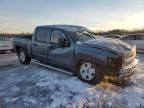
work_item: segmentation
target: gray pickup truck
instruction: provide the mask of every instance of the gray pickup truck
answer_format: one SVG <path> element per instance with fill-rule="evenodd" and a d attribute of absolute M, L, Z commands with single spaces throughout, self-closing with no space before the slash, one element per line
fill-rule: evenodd
<path fill-rule="evenodd" d="M 35 60 L 40 63 L 60 69 L 67 70 L 65 71 L 71 72 L 75 75 L 76 75 L 82 80 L 89 83 L 94 84 L 98 83 L 102 80 L 105 75 L 117 76 L 119 79 L 123 79 L 131 76 L 135 70 L 136 66 L 138 62 L 138 59 L 136 59 L 136 49 L 135 45 L 131 45 L 123 42 L 119 40 L 107 39 L 99 37 L 97 37 L 88 29 L 84 27 L 71 25 L 48 25 L 44 26 L 37 26 L 32 36 L 16 37 L 14 38 L 13 42 L 13 46 L 18 56 L 19 60 L 22 64 L 29 64 L 31 60 Z"/>

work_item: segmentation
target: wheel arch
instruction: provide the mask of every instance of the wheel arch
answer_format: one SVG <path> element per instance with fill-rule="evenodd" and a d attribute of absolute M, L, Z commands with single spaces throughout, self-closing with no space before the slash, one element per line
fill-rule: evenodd
<path fill-rule="evenodd" d="M 27 51 L 27 48 L 25 48 L 21 46 L 16 46 L 15 48 L 17 55 L 20 49 L 22 49 L 26 51 Z"/>
<path fill-rule="evenodd" d="M 106 63 L 100 60 L 96 59 L 92 57 L 82 57 L 78 59 L 77 58 L 75 65 L 75 72 L 77 73 L 78 70 L 80 65 L 83 61 L 89 61 L 94 63 L 101 69 L 99 70 L 106 71 Z"/>

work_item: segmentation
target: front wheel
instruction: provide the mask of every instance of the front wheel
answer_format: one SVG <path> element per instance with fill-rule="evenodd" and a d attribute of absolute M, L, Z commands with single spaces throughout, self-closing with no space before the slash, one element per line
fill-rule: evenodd
<path fill-rule="evenodd" d="M 78 75 L 80 79 L 91 84 L 97 84 L 101 82 L 99 81 L 101 81 L 103 77 L 102 73 L 97 70 L 99 70 L 97 65 L 95 63 L 88 61 L 82 61 L 79 66 L 78 71 Z"/>
<path fill-rule="evenodd" d="M 27 53 L 24 49 L 20 49 L 18 52 L 18 56 L 20 63 L 25 64 L 29 64 L 31 60 L 31 59 Z"/>

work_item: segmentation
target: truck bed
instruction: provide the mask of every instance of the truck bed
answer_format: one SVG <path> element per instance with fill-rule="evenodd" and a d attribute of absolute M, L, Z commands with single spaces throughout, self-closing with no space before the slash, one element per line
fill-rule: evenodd
<path fill-rule="evenodd" d="M 31 43 L 32 39 L 32 35 L 25 35 L 23 36 L 18 36 L 14 37 L 13 42 L 13 47 L 16 48 L 18 47 L 25 48 L 27 49 L 28 47 Z M 16 50 L 17 49 L 15 49 L 15 50 Z"/>
<path fill-rule="evenodd" d="M 22 36 L 17 36 L 13 39 L 18 39 L 31 40 L 32 39 L 32 35 L 24 35 Z"/>
<path fill-rule="evenodd" d="M 14 40 L 12 41 L 31 41 L 32 39 L 32 35 L 26 35 L 22 36 L 18 36 L 14 37 Z"/>

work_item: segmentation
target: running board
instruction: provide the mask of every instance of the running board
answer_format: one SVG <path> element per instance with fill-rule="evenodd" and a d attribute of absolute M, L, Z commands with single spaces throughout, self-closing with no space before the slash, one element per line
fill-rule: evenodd
<path fill-rule="evenodd" d="M 51 67 L 53 66 L 43 64 L 38 61 L 33 59 L 32 62 L 36 64 L 41 65 L 41 66 L 49 68 L 53 70 L 59 71 L 66 74 L 73 75 L 73 73 L 65 70 L 54 67 Z"/>

